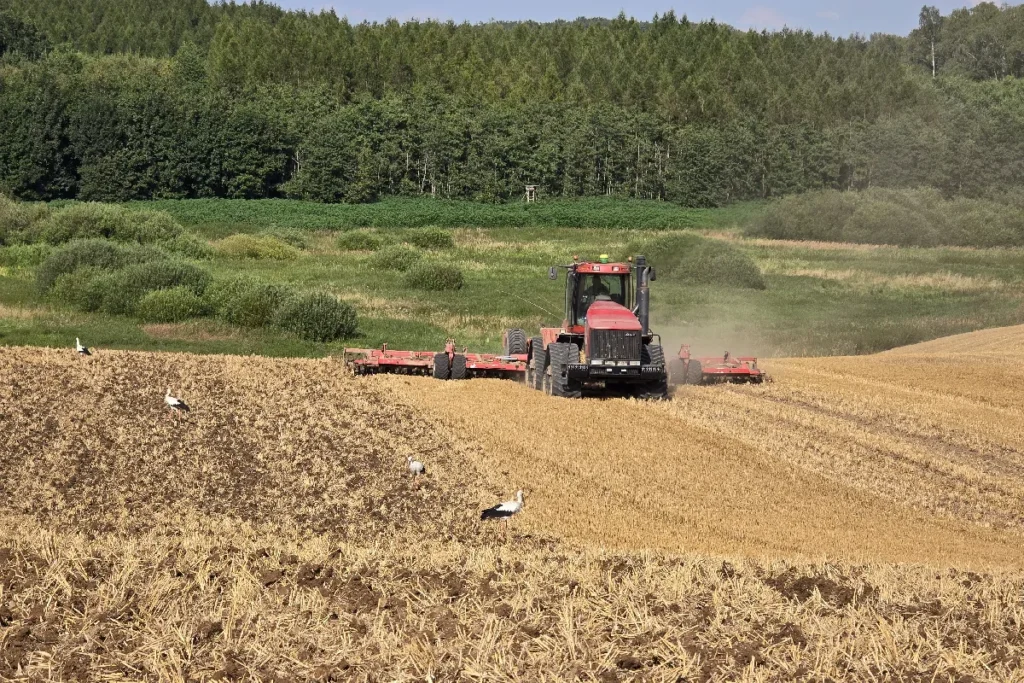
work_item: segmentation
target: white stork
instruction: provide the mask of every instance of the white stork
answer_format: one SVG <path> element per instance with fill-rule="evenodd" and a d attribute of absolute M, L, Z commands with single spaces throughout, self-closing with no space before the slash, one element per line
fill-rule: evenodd
<path fill-rule="evenodd" d="M 509 519 L 521 511 L 524 505 L 523 490 L 517 491 L 515 500 L 505 502 L 488 509 L 483 510 L 480 518 L 482 521 L 492 519 L 504 520 L 507 533 Z"/>
<path fill-rule="evenodd" d="M 415 459 L 411 456 L 407 456 L 407 469 L 412 475 L 415 481 L 419 475 L 426 475 L 426 470 L 425 465 L 420 461 Z"/>
<path fill-rule="evenodd" d="M 92 355 L 89 348 L 81 344 L 80 339 L 76 337 L 76 341 L 75 350 L 79 357 L 89 356 Z"/>
<path fill-rule="evenodd" d="M 190 408 L 185 402 L 178 398 L 172 396 L 170 387 L 168 387 L 164 399 L 165 403 L 176 417 L 184 413 L 190 412 Z"/>

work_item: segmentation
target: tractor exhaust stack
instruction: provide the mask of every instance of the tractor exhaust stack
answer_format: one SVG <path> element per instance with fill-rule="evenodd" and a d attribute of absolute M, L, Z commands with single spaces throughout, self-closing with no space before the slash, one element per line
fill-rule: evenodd
<path fill-rule="evenodd" d="M 636 266 L 636 285 L 637 307 L 637 317 L 641 327 L 641 335 L 647 337 L 650 332 L 650 312 L 649 267 L 647 266 L 646 257 L 642 255 L 638 255 L 635 260 Z"/>

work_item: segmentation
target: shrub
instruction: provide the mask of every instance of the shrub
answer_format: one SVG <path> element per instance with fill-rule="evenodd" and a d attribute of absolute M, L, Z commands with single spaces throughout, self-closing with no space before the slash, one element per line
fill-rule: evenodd
<path fill-rule="evenodd" d="M 347 251 L 375 251 L 381 248 L 384 242 L 378 234 L 372 232 L 361 230 L 349 230 L 341 233 L 338 237 L 336 242 L 339 249 Z"/>
<path fill-rule="evenodd" d="M 182 233 L 182 228 L 168 213 L 155 211 L 131 211 L 120 206 L 91 202 L 73 204 L 55 211 L 41 224 L 40 231 L 42 240 L 52 244 L 61 244 L 76 239 L 107 238 L 122 242 L 134 242 L 142 244 L 171 239 Z"/>
<path fill-rule="evenodd" d="M 415 246 L 425 249 L 452 249 L 455 245 L 451 232 L 440 228 L 422 228 L 420 229 L 410 229 L 405 231 L 402 235 L 402 241 Z"/>
<path fill-rule="evenodd" d="M 92 312 L 100 310 L 105 295 L 109 288 L 108 283 L 110 272 L 91 266 L 86 266 L 69 273 L 59 275 L 49 290 L 49 297 L 53 300 L 78 310 L 88 312 Z"/>
<path fill-rule="evenodd" d="M 451 264 L 435 262 L 420 262 L 411 267 L 404 275 L 403 282 L 406 287 L 430 291 L 458 290 L 462 288 L 464 284 L 463 272 L 457 267 Z"/>
<path fill-rule="evenodd" d="M 106 270 L 115 270 L 132 263 L 150 262 L 167 258 L 164 253 L 154 248 L 123 245 L 107 240 L 96 239 L 73 241 L 53 251 L 40 266 L 37 272 L 37 282 L 41 290 L 48 290 L 59 276 L 73 271 L 84 266 L 90 266 Z"/>
<path fill-rule="evenodd" d="M 49 215 L 49 208 L 44 204 L 24 204 L 10 199 L 0 193 L 0 246 L 27 244 L 36 241 L 37 225 Z"/>
<path fill-rule="evenodd" d="M 644 254 L 658 276 L 667 275 L 679 281 L 697 284 L 709 284 L 758 289 L 763 289 L 767 286 L 758 267 L 748 256 L 731 245 L 715 240 L 708 240 L 692 234 L 680 233 L 629 244 L 625 255 Z"/>
<path fill-rule="evenodd" d="M 295 228 L 284 228 L 273 226 L 261 231 L 260 235 L 269 236 L 298 249 L 305 250 L 308 246 L 307 234 L 303 231 Z"/>
<path fill-rule="evenodd" d="M 287 297 L 288 290 L 283 287 L 266 283 L 251 277 L 236 277 L 230 279 L 215 281 L 207 290 L 206 300 L 217 316 L 229 323 L 247 327 L 260 327 L 271 323 L 278 309 Z"/>
<path fill-rule="evenodd" d="M 149 292 L 139 301 L 136 307 L 136 315 L 145 322 L 163 323 L 176 322 L 205 315 L 206 307 L 202 299 L 187 287 L 176 287 L 168 289 L 162 289 Z"/>
<path fill-rule="evenodd" d="M 1000 201 L 969 199 L 945 200 L 935 189 L 897 190 L 872 188 L 860 192 L 818 191 L 779 199 L 768 205 L 748 228 L 747 234 L 778 239 L 814 240 L 928 247 L 941 245 L 987 247 L 1024 245 L 1024 217 L 1013 205 L 1012 195 L 1006 195 Z"/>
<path fill-rule="evenodd" d="M 263 235 L 235 234 L 215 242 L 213 246 L 216 252 L 222 256 L 229 258 L 269 260 L 291 260 L 297 258 L 300 254 L 298 249 L 272 236 Z"/>
<path fill-rule="evenodd" d="M 372 268 L 379 270 L 394 270 L 402 272 L 409 270 L 423 255 L 417 250 L 403 245 L 391 245 L 376 252 L 369 258 L 369 263 Z"/>
<path fill-rule="evenodd" d="M 36 267 L 43 263 L 53 250 L 48 244 L 17 244 L 6 247 L 0 247 L 0 265 L 15 268 L 25 268 Z"/>
<path fill-rule="evenodd" d="M 215 254 L 215 250 L 209 245 L 209 243 L 194 233 L 185 232 L 172 239 L 160 242 L 158 246 L 167 251 L 194 260 L 208 260 L 213 258 Z"/>
<path fill-rule="evenodd" d="M 281 328 L 294 333 L 301 338 L 311 341 L 326 342 L 354 335 L 357 328 L 357 316 L 353 307 L 329 294 L 321 292 L 312 292 L 289 298 L 281 307 L 276 317 L 276 322 Z"/>
<path fill-rule="evenodd" d="M 106 289 L 100 309 L 107 313 L 126 315 L 134 313 L 138 304 L 145 295 L 152 291 L 182 287 L 189 290 L 198 297 L 204 293 L 210 281 L 210 274 L 203 269 L 188 263 L 169 261 L 156 261 L 129 266 L 110 275 L 109 282 L 104 283 Z"/>

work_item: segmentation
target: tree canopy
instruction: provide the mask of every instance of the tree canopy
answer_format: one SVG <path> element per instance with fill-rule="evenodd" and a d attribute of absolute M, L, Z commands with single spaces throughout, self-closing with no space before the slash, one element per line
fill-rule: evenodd
<path fill-rule="evenodd" d="M 304 197 L 327 201 L 368 201 L 390 195 L 510 200 L 534 183 L 546 196 L 644 196 L 702 206 L 828 187 L 932 186 L 948 194 L 978 195 L 1021 184 L 1024 153 L 1024 23 L 1024 8 L 981 4 L 944 17 L 932 7 L 922 8 L 920 26 L 908 36 L 836 37 L 802 31 L 754 32 L 667 14 L 645 21 L 627 19 L 470 24 L 420 22 L 350 23 L 331 12 L 287 12 L 266 2 L 208 4 L 203 0 L 0 0 L 0 189 L 25 198 Z"/>

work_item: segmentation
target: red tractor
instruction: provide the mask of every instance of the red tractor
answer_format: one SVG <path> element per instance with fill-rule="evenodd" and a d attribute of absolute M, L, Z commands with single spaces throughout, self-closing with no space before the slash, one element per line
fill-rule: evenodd
<path fill-rule="evenodd" d="M 637 256 L 636 262 L 610 263 L 605 255 L 597 262 L 581 262 L 576 259 L 566 267 L 565 316 L 561 327 L 541 328 L 540 335 L 528 340 L 523 329 L 510 329 L 505 334 L 505 355 L 527 354 L 526 382 L 531 386 L 554 396 L 580 397 L 585 391 L 652 398 L 664 397 L 668 390 L 668 373 L 660 337 L 649 330 L 649 283 L 656 275 L 643 256 Z M 551 267 L 549 274 L 550 279 L 558 279 L 557 267 Z"/>
<path fill-rule="evenodd" d="M 660 337 L 649 330 L 649 282 L 655 281 L 655 272 L 641 255 L 626 262 L 612 263 L 603 254 L 598 262 L 577 260 L 565 267 L 565 317 L 560 327 L 541 328 L 540 335 L 529 338 L 522 328 L 509 329 L 503 334 L 504 355 L 459 352 L 453 339 L 448 339 L 443 352 L 390 350 L 385 343 L 380 349 L 345 349 L 345 362 L 356 374 L 391 373 L 431 375 L 438 379 L 467 379 L 474 376 L 522 379 L 529 385 L 554 396 L 577 397 L 587 394 L 660 398 L 667 395 L 670 374 L 674 384 L 694 384 L 724 382 L 761 382 L 765 376 L 757 367 L 757 358 L 741 357 L 692 358 L 687 345 L 667 364 Z M 549 278 L 558 279 L 558 267 L 550 268 Z"/>

